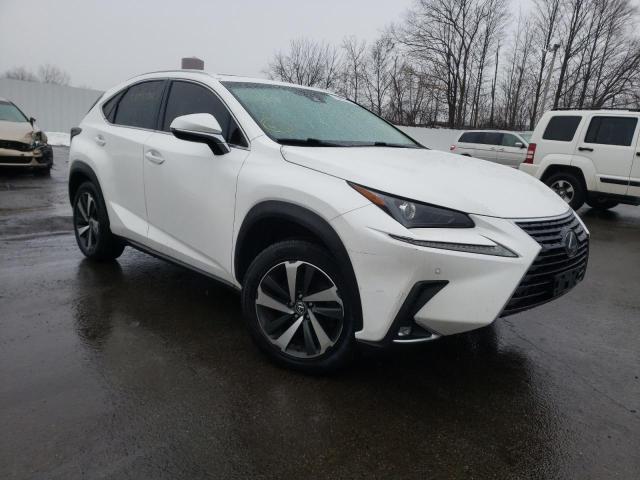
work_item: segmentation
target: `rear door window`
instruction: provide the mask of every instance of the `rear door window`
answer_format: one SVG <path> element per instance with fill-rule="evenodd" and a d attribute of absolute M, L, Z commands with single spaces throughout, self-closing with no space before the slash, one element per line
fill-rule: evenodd
<path fill-rule="evenodd" d="M 245 147 L 248 145 L 240 129 L 227 108 L 217 96 L 208 89 L 202 86 L 191 82 L 179 81 L 174 81 L 172 84 L 166 106 L 163 124 L 163 130 L 169 132 L 171 123 L 174 119 L 179 116 L 198 113 L 208 113 L 214 116 L 220 125 L 222 129 L 223 136 L 228 143 Z"/>
<path fill-rule="evenodd" d="M 555 116 L 551 118 L 545 130 L 542 138 L 546 140 L 561 141 L 569 142 L 573 140 L 576 131 L 582 118 L 581 116 L 566 116 Z"/>
<path fill-rule="evenodd" d="M 591 121 L 585 137 L 585 143 L 625 146 L 631 146 L 637 123 L 637 118 L 633 117 L 616 117 L 594 116 Z"/>
<path fill-rule="evenodd" d="M 502 140 L 502 133 L 492 132 L 485 132 L 483 136 L 483 140 L 484 141 L 480 142 L 488 145 L 500 145 Z"/>
<path fill-rule="evenodd" d="M 150 129 L 156 129 L 156 122 L 165 83 L 163 79 L 136 84 L 128 88 L 117 105 L 115 116 L 114 123 L 119 125 Z"/>

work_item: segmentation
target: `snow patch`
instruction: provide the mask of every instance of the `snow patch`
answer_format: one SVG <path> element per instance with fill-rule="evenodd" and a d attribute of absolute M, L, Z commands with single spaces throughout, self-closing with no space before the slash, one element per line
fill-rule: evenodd
<path fill-rule="evenodd" d="M 65 146 L 70 147 L 70 134 L 63 132 L 45 132 L 48 139 L 48 143 L 53 146 Z"/>

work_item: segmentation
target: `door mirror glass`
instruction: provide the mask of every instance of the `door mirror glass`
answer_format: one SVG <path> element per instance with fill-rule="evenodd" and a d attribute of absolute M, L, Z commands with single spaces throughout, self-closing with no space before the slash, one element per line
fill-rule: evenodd
<path fill-rule="evenodd" d="M 176 117 L 170 125 L 170 129 L 174 136 L 182 140 L 207 144 L 211 149 L 215 155 L 222 155 L 228 153 L 230 149 L 222 135 L 222 130 L 220 125 L 214 116 L 208 113 L 197 113 Z"/>

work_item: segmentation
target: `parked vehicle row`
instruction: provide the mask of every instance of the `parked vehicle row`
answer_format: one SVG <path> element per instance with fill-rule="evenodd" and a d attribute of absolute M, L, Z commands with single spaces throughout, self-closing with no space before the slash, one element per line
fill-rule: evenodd
<path fill-rule="evenodd" d="M 23 168 L 35 171 L 37 174 L 48 175 L 53 165 L 53 152 L 45 133 L 38 129 L 34 117 L 28 118 L 15 104 L 0 97 L 0 167 L 14 167 Z"/>
<path fill-rule="evenodd" d="M 116 259 L 128 245 L 194 269 L 240 290 L 244 316 L 255 343 L 275 362 L 306 371 L 324 371 L 339 367 L 349 359 L 356 341 L 377 345 L 421 342 L 482 327 L 501 317 L 532 308 L 563 295 L 583 279 L 587 266 L 589 233 L 580 219 L 559 196 L 528 174 L 477 159 L 426 149 L 394 126 L 347 99 L 322 90 L 263 80 L 186 71 L 148 73 L 130 80 L 106 92 L 71 135 L 69 193 L 73 209 L 75 236 L 81 252 L 92 260 Z"/>
<path fill-rule="evenodd" d="M 527 157 L 519 168 L 546 183 L 574 209 L 578 209 L 586 202 L 594 208 L 609 209 L 621 203 L 640 205 L 640 167 L 639 122 L 640 112 L 634 111 L 606 110 L 585 111 L 569 110 L 565 111 L 551 111 L 544 114 L 537 125 L 527 151 Z"/>
<path fill-rule="evenodd" d="M 464 131 L 449 150 L 462 155 L 471 156 L 517 168 L 543 181 L 576 211 L 585 203 L 594 208 L 609 209 L 621 203 L 640 206 L 640 143 L 639 112 L 624 110 L 554 110 L 543 115 L 532 134 L 501 131 Z"/>
<path fill-rule="evenodd" d="M 464 156 L 470 156 L 516 168 L 526 159 L 526 151 L 531 133 L 500 131 L 485 131 L 479 130 L 465 132 L 460 135 L 457 141 L 450 148 L 451 152 L 460 154 Z"/>

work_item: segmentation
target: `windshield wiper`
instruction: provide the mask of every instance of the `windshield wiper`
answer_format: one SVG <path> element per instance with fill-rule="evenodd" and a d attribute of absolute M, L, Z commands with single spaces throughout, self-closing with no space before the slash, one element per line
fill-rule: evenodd
<path fill-rule="evenodd" d="M 333 147 L 339 147 L 344 146 L 339 144 L 325 141 L 314 138 L 308 138 L 304 139 L 296 138 L 279 138 L 275 140 L 282 145 L 303 146 L 310 146 Z"/>
<path fill-rule="evenodd" d="M 401 144 L 382 142 L 375 142 L 371 144 L 362 145 L 365 146 L 383 147 L 398 148 L 420 148 L 419 146 L 415 145 Z"/>

